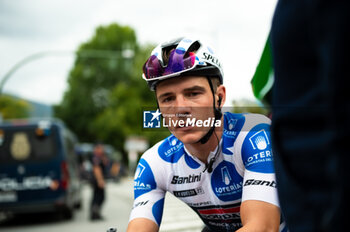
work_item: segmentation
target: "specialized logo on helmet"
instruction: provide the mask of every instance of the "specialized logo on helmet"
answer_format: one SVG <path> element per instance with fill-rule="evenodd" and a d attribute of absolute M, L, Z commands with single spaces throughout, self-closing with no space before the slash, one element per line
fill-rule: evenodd
<path fill-rule="evenodd" d="M 212 188 L 215 194 L 220 200 L 225 201 L 230 201 L 241 198 L 242 190 L 242 183 L 243 179 L 237 172 L 233 164 L 226 161 L 224 161 L 218 165 L 215 169 L 213 173 L 211 178 L 211 182 Z"/>
<path fill-rule="evenodd" d="M 203 51 L 203 56 L 202 60 L 203 59 L 217 65 L 217 66 L 221 67 L 221 65 L 218 59 L 219 58 L 217 58 L 211 54 L 204 52 Z"/>

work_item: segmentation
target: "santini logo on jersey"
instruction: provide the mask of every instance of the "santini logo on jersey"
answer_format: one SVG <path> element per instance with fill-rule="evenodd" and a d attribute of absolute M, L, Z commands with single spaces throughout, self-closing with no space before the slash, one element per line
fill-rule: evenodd
<path fill-rule="evenodd" d="M 175 176 L 177 175 L 173 176 L 173 178 L 171 182 L 171 184 L 184 184 L 197 182 L 201 180 L 201 173 L 198 175 L 193 174 L 185 177 Z"/>
<path fill-rule="evenodd" d="M 255 185 L 263 185 L 272 187 L 276 188 L 277 186 L 276 187 L 276 182 L 274 181 L 258 180 L 253 179 L 249 179 L 245 181 L 244 186 Z"/>

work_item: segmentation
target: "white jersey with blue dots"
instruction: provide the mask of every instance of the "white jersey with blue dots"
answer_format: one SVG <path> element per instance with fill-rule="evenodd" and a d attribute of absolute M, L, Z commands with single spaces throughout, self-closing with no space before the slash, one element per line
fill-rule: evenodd
<path fill-rule="evenodd" d="M 257 200 L 267 202 L 279 206 L 274 170 L 269 127 L 271 120 L 262 115 L 254 114 L 242 114 L 224 113 L 224 120 L 223 135 L 217 149 L 220 149 L 211 173 L 205 171 L 205 164 L 189 153 L 182 142 L 172 135 L 158 143 L 143 154 L 137 167 L 134 180 L 134 187 L 135 201 L 130 217 L 130 221 L 136 218 L 147 218 L 160 225 L 162 217 L 165 193 L 169 192 L 183 201 L 195 211 L 206 225 L 213 231 L 234 231 L 242 226 L 240 215 L 240 206 L 243 201 L 250 200 Z M 209 156 L 208 160 L 216 154 L 214 150 Z M 285 229 L 282 222 L 280 230 Z"/>

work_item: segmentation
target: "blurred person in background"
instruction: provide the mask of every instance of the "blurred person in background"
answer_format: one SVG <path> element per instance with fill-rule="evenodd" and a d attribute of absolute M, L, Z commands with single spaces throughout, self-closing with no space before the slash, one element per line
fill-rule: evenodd
<path fill-rule="evenodd" d="M 105 199 L 105 181 L 106 173 L 109 161 L 107 156 L 106 156 L 104 148 L 102 144 L 99 143 L 95 145 L 93 152 L 92 162 L 93 168 L 93 176 L 92 180 L 93 194 L 91 203 L 90 214 L 90 219 L 93 220 L 99 220 L 103 219 L 101 215 L 101 208 L 103 203 Z"/>
<path fill-rule="evenodd" d="M 346 231 L 348 227 L 347 214 L 349 202 L 349 173 L 348 169 L 350 158 L 348 149 L 350 125 L 350 106 L 348 96 L 349 91 L 350 63 L 350 2 L 346 0 L 298 0 L 292 1 L 280 0 L 277 5 L 272 24 L 271 35 L 275 80 L 272 95 L 272 133 L 275 165 L 281 208 L 288 227 L 292 231 L 306 232 L 321 231 Z"/>

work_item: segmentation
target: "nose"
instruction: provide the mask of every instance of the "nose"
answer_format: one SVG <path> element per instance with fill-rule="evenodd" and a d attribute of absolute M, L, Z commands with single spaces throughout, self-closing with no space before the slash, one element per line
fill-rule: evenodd
<path fill-rule="evenodd" d="M 181 108 L 182 107 L 187 107 L 189 104 L 188 100 L 182 95 L 178 95 L 176 98 L 174 106 L 177 107 Z"/>
<path fill-rule="evenodd" d="M 176 117 L 181 118 L 185 117 L 189 117 L 191 113 L 191 106 L 189 101 L 182 95 L 181 95 L 176 98 L 174 108 L 175 106 L 175 111 Z"/>

